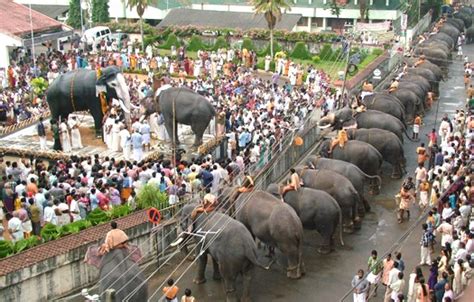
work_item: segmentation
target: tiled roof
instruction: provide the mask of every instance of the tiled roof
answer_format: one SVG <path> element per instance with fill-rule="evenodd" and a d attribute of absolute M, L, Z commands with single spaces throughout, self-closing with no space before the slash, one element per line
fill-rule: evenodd
<path fill-rule="evenodd" d="M 23 252 L 0 260 L 0 276 L 2 276 L 56 256 L 66 253 L 74 249 L 105 238 L 106 233 L 111 229 L 109 223 L 105 223 L 94 227 L 91 227 L 78 233 L 69 235 L 59 239 L 34 247 Z M 115 220 L 117 223 L 119 228 L 125 231 L 128 229 L 148 222 L 145 209 L 135 213 Z"/>
<path fill-rule="evenodd" d="M 239 12 L 218 11 L 202 10 L 198 10 L 183 8 L 178 8 L 170 11 L 163 20 L 159 23 L 158 27 L 177 26 L 187 26 L 191 25 L 196 26 L 214 28 L 232 28 L 244 30 L 262 28 L 267 29 L 267 23 L 263 15 L 259 14 Z M 276 25 L 276 29 L 287 30 L 292 30 L 296 25 L 301 16 L 300 14 L 282 14 L 282 18 Z"/>
<path fill-rule="evenodd" d="M 30 15 L 29 8 L 20 4 L 13 2 L 13 0 L 0 0 L 0 32 L 5 34 L 17 36 L 22 36 L 31 32 L 30 23 Z M 61 29 L 63 24 L 55 20 L 34 10 L 31 11 L 32 19 L 32 23 L 34 32 L 40 32 Z"/>

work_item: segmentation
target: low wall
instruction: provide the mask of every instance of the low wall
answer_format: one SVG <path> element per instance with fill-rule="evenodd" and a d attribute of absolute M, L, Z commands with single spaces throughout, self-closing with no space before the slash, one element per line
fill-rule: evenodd
<path fill-rule="evenodd" d="M 99 240 L 105 238 L 105 234 L 111 229 L 107 223 L 59 239 L 33 248 L 21 253 L 0 260 L 0 295 L 3 301 L 49 301 L 81 289 L 86 286 L 94 284 L 98 279 L 99 270 L 83 262 L 86 251 L 89 246 L 98 244 Z M 124 230 L 130 238 L 130 242 L 139 246 L 144 257 L 141 264 L 156 258 L 155 245 L 149 234 L 152 227 L 151 223 L 147 222 L 145 211 L 140 211 L 125 217 L 116 220 L 120 228 Z M 171 231 L 174 226 L 165 226 L 165 232 Z M 171 240 L 177 236 L 172 233 Z"/>

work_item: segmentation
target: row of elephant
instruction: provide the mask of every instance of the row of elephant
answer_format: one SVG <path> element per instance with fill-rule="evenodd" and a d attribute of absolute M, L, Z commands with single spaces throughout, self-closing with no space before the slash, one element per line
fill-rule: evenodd
<path fill-rule="evenodd" d="M 380 177 L 367 175 L 355 165 L 341 160 L 328 159 L 313 155 L 307 158 L 306 165 L 295 167 L 305 186 L 295 191 L 289 191 L 282 198 L 280 185 L 270 184 L 266 191 L 259 190 L 236 194 L 236 188 L 227 188 L 223 193 L 219 208 L 228 211 L 231 206 L 235 211 L 234 218 L 219 211 L 215 211 L 208 214 L 198 214 L 196 218 L 191 216 L 198 204 L 187 204 L 182 210 L 180 218 L 180 228 L 187 231 L 181 233 L 179 242 L 189 243 L 190 236 L 200 239 L 197 243 L 200 252 L 197 260 L 198 268 L 194 282 L 198 284 L 206 281 L 205 272 L 209 254 L 212 258 L 214 270 L 214 279 L 223 279 L 227 301 L 237 301 L 236 280 L 239 275 L 243 276 L 242 301 L 249 301 L 249 288 L 254 267 L 269 269 L 271 265 L 263 265 L 257 258 L 257 248 L 255 238 L 264 243 L 271 250 L 277 247 L 287 259 L 287 278 L 297 279 L 306 273 L 303 258 L 303 229 L 315 230 L 322 236 L 322 242 L 318 252 L 325 254 L 334 250 L 336 236 L 343 243 L 342 232 L 351 233 L 361 225 L 360 218 L 368 205 L 363 196 L 364 184 L 369 180 L 375 181 L 380 185 Z"/>
<path fill-rule="evenodd" d="M 405 58 L 404 62 L 407 66 L 404 70 L 403 75 L 399 81 L 398 89 L 389 93 L 385 92 L 375 93 L 364 98 L 363 103 L 367 109 L 376 110 L 389 114 L 398 119 L 404 123 L 411 123 L 416 115 L 423 115 L 427 107 L 426 101 L 429 91 L 435 95 L 439 95 L 439 82 L 444 79 L 446 75 L 445 71 L 450 58 L 452 50 L 457 47 L 457 39 L 463 31 L 471 25 L 470 12 L 468 19 L 466 10 L 464 10 L 445 20 L 443 24 L 439 26 L 439 31 L 417 45 L 414 52 L 415 56 L 422 57 L 426 59 L 409 58 Z M 416 65 L 416 67 L 407 67 Z"/>

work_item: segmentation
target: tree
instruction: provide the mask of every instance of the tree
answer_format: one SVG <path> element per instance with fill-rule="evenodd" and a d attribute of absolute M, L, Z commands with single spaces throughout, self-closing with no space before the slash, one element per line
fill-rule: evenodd
<path fill-rule="evenodd" d="M 80 4 L 80 0 L 70 0 L 69 3 L 69 8 L 68 15 L 67 24 L 74 28 L 81 28 L 81 14 L 80 10 L 81 10 Z"/>
<path fill-rule="evenodd" d="M 362 22 L 369 22 L 369 7 L 367 4 L 367 0 L 359 0 L 359 4 L 360 20 Z"/>
<path fill-rule="evenodd" d="M 158 1 L 156 0 L 127 0 L 128 7 L 131 9 L 135 8 L 136 9 L 140 19 L 140 31 L 142 43 L 142 50 L 143 52 L 145 47 L 144 44 L 143 23 L 143 18 L 142 18 L 145 11 L 149 4 L 155 3 Z"/>
<path fill-rule="evenodd" d="M 92 0 L 92 21 L 95 23 L 104 23 L 108 22 L 110 18 L 109 15 L 109 9 L 108 0 Z"/>
<path fill-rule="evenodd" d="M 274 55 L 273 50 L 273 31 L 278 21 L 280 21 L 282 16 L 282 9 L 287 10 L 291 10 L 290 4 L 284 0 L 251 0 L 252 5 L 254 6 L 254 10 L 256 14 L 263 14 L 267 22 L 268 27 L 270 31 L 270 52 L 272 59 Z"/>

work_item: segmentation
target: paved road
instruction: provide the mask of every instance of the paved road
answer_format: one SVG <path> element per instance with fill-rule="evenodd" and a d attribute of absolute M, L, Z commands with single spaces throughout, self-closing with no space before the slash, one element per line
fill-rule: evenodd
<path fill-rule="evenodd" d="M 381 194 L 374 197 L 369 197 L 372 205 L 372 211 L 365 216 L 361 230 L 351 235 L 344 234 L 345 247 L 338 247 L 336 251 L 329 255 L 320 255 L 316 251 L 320 238 L 316 233 L 305 231 L 304 258 L 307 272 L 303 279 L 297 280 L 290 280 L 286 278 L 284 260 L 280 260 L 278 265 L 274 265 L 270 271 L 257 270 L 253 279 L 251 289 L 251 297 L 255 301 L 340 301 L 351 288 L 350 281 L 359 268 L 366 269 L 366 261 L 372 249 L 378 250 L 380 254 L 385 254 L 398 239 L 407 232 L 414 223 L 419 213 L 418 209 L 414 209 L 411 221 L 399 225 L 396 220 L 394 196 L 400 187 L 401 180 L 390 180 L 390 167 L 384 164 L 383 186 Z M 440 86 L 441 93 L 437 117 L 438 121 L 444 113 L 450 114 L 462 106 L 465 98 L 462 75 L 462 65 L 461 61 L 454 61 L 449 68 L 449 79 Z M 191 288 L 195 297 L 200 301 L 223 301 L 225 297 L 221 283 L 212 279 L 211 262 L 206 273 L 208 280 L 206 284 L 198 285 L 193 284 L 192 279 L 197 267 L 191 267 L 180 281 L 179 286 L 183 292 L 186 287 Z M 401 251 L 405 259 L 408 274 L 419 261 L 419 240 L 421 232 L 418 226 L 397 250 Z M 405 140 L 405 150 L 408 163 L 408 170 L 412 175 L 416 165 L 415 149 L 419 144 Z M 426 115 L 420 137 L 426 140 L 425 135 L 435 126 L 436 108 L 436 103 L 434 108 Z M 174 267 L 169 266 L 150 280 L 149 285 L 150 294 L 156 290 Z M 469 45 L 464 48 L 465 54 L 474 59 L 474 45 Z M 379 289 L 380 295 L 372 301 L 382 301 L 382 290 Z M 173 278 L 178 278 L 181 274 L 181 268 L 177 273 L 173 274 Z M 343 300 L 352 302 L 352 294 Z M 261 261 L 266 262 L 262 252 Z"/>

